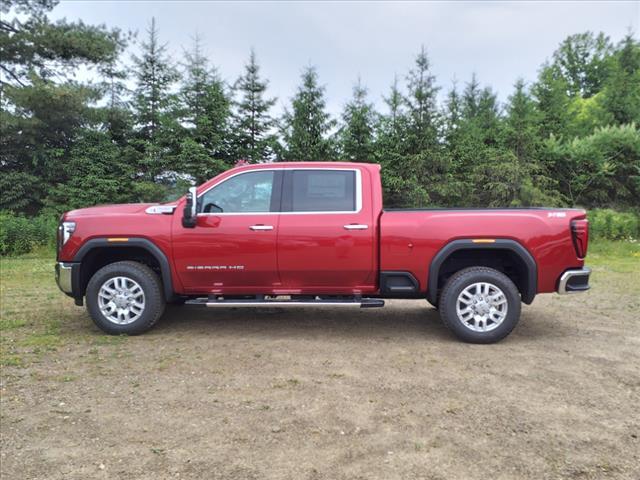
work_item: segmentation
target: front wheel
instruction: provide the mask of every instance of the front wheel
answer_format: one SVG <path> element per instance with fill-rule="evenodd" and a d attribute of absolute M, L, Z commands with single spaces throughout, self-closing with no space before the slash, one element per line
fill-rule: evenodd
<path fill-rule="evenodd" d="M 499 271 L 486 267 L 470 267 L 462 270 L 454 274 L 447 282 L 440 297 L 440 315 L 443 322 L 459 339 L 472 343 L 494 343 L 506 337 L 515 327 L 519 321 L 521 305 L 518 289 L 508 277 Z"/>
<path fill-rule="evenodd" d="M 157 321 L 163 313 L 165 306 L 165 301 L 160 280 L 155 272 L 146 265 L 131 261 L 123 261 L 110 264 L 97 271 L 89 281 L 86 292 L 87 309 L 95 324 L 103 331 L 110 334 L 140 334 L 150 329 Z"/>

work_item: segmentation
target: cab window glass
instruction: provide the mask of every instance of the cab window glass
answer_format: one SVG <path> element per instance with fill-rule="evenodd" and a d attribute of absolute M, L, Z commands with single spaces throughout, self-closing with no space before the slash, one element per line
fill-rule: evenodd
<path fill-rule="evenodd" d="M 270 212 L 271 198 L 273 189 L 274 171 L 257 171 L 237 175 L 212 188 L 201 197 L 199 203 L 199 212 L 204 213 L 233 213 Z"/>
<path fill-rule="evenodd" d="M 298 170 L 293 172 L 292 211 L 297 212 L 309 212 L 356 211 L 356 197 L 355 188 L 356 176 L 354 171 L 322 170 Z"/>

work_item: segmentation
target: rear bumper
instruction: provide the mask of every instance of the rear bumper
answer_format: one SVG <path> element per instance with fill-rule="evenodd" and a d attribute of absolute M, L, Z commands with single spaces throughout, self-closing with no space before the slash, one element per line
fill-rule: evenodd
<path fill-rule="evenodd" d="M 557 293 L 561 294 L 578 293 L 587 291 L 590 288 L 589 283 L 589 277 L 591 273 L 591 269 L 587 267 L 585 267 L 578 269 L 571 269 L 564 272 L 559 279 Z"/>

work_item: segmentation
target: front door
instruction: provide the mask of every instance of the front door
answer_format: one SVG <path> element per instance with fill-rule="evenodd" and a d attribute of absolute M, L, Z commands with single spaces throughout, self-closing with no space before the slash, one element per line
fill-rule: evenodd
<path fill-rule="evenodd" d="M 175 266 L 187 293 L 218 293 L 235 294 L 268 292 L 280 286 L 277 268 L 276 245 L 278 230 L 280 194 L 283 175 L 276 170 L 255 170 L 231 176 L 198 195 L 197 208 L 197 224 L 195 228 L 183 228 L 179 221 L 174 224 L 173 239 Z"/>
<path fill-rule="evenodd" d="M 305 168 L 285 170 L 281 216 L 278 231 L 278 266 L 283 289 L 290 293 L 327 293 L 356 294 L 375 291 L 375 227 L 371 202 L 363 202 L 363 198 L 370 198 L 370 182 L 367 171 L 355 168 L 339 168 L 321 169 Z"/>

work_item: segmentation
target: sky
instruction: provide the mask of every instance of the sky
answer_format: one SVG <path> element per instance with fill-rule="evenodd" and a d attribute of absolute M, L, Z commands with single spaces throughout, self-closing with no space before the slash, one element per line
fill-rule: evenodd
<path fill-rule="evenodd" d="M 336 117 L 349 99 L 354 85 L 359 77 L 368 89 L 370 100 L 384 111 L 383 95 L 387 95 L 395 75 L 402 85 L 417 53 L 424 44 L 443 96 L 455 80 L 461 89 L 475 71 L 482 85 L 489 85 L 498 93 L 500 101 L 506 101 L 516 80 L 534 81 L 541 64 L 550 57 L 561 41 L 570 34 L 588 31 L 602 31 L 617 43 L 630 29 L 638 36 L 640 24 L 640 2 L 578 2 L 363 2 L 269 2 L 159 1 L 137 1 L 63 0 L 52 12 L 51 18 L 80 19 L 89 24 L 102 24 L 137 33 L 137 39 L 142 40 L 152 17 L 156 18 L 161 41 L 165 42 L 173 59 L 178 62 L 184 58 L 183 51 L 191 46 L 196 33 L 203 38 L 205 54 L 218 69 L 223 79 L 231 84 L 242 72 L 251 48 L 255 49 L 263 77 L 269 80 L 268 94 L 278 99 L 274 113 L 279 113 L 288 105 L 298 85 L 303 67 L 314 65 L 326 90 L 327 108 Z M 137 46 L 131 45 L 128 52 L 136 52 Z"/>

